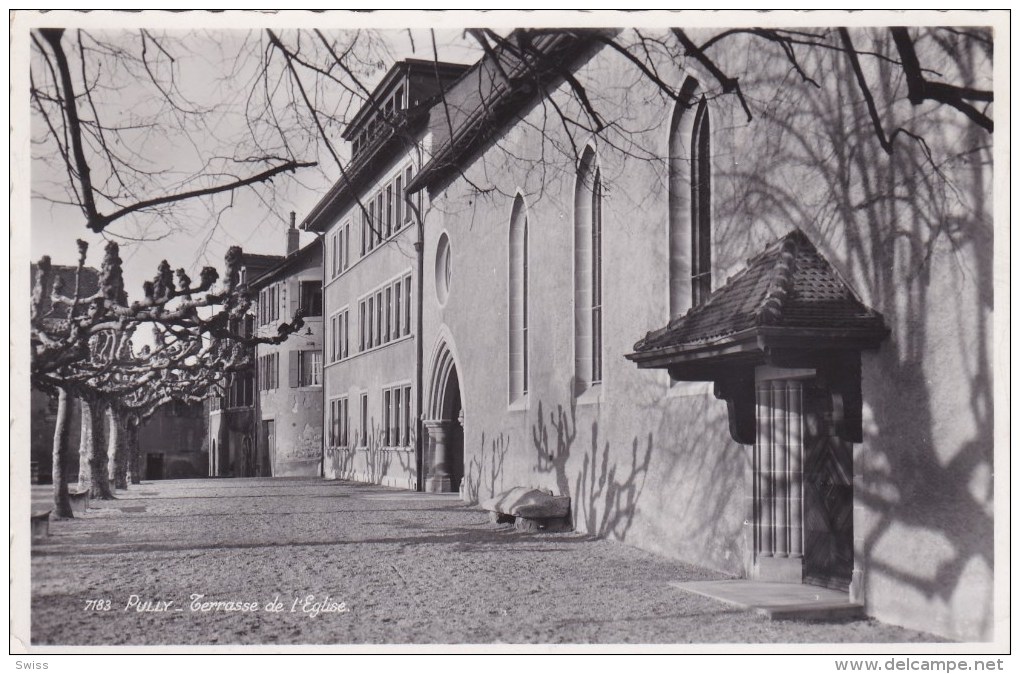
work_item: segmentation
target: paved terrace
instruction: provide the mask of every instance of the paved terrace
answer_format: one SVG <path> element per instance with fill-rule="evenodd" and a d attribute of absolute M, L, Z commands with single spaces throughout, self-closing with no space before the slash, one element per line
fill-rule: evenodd
<path fill-rule="evenodd" d="M 676 588 L 676 583 L 723 579 L 722 575 L 622 545 L 577 534 L 529 534 L 490 524 L 485 513 L 450 496 L 417 494 L 395 489 L 310 479 L 220 479 L 147 482 L 119 495 L 117 501 L 96 502 L 82 519 L 51 522 L 51 537 L 32 545 L 32 641 L 37 644 L 217 644 L 497 643 L 924 642 L 936 637 L 867 620 L 833 623 L 771 621 L 727 604 Z M 46 504 L 49 487 L 34 487 L 34 508 Z M 85 610 L 91 599 L 110 600 L 109 611 Z M 192 595 L 203 595 L 200 602 L 228 602 L 193 611 Z M 234 610 L 252 601 L 257 611 Z M 276 598 L 280 611 L 265 609 Z"/>

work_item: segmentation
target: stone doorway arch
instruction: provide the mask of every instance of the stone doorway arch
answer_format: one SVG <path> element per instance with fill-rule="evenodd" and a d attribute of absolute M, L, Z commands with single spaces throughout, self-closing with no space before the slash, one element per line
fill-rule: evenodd
<path fill-rule="evenodd" d="M 424 491 L 429 492 L 458 492 L 464 476 L 463 421 L 464 417 L 459 375 L 455 360 L 447 342 L 443 339 L 436 350 L 433 359 L 424 415 L 424 424 L 427 434 L 424 462 Z"/>

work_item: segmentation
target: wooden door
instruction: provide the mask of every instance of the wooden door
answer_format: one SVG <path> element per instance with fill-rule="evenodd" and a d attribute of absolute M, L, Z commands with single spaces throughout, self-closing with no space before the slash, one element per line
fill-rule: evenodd
<path fill-rule="evenodd" d="M 853 475 L 852 444 L 836 437 L 832 417 L 832 398 L 827 390 L 807 386 L 804 391 L 804 461 L 803 485 L 804 547 L 804 582 L 844 590 L 848 589 L 853 568 Z"/>

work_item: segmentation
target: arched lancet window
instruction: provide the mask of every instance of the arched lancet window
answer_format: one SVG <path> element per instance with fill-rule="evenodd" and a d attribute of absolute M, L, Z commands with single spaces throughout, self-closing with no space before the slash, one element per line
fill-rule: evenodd
<path fill-rule="evenodd" d="M 694 98 L 699 84 L 692 77 L 684 81 L 671 123 L 669 145 L 669 301 L 670 317 L 680 315 L 690 308 L 706 301 L 711 291 L 711 198 L 710 131 L 708 107 L 704 97 Z"/>
<path fill-rule="evenodd" d="M 692 304 L 696 306 L 706 302 L 711 292 L 712 283 L 711 274 L 711 175 L 710 152 L 710 122 L 706 101 L 703 96 L 699 103 L 695 117 L 691 145 L 692 154 L 691 191 L 691 243 L 692 259 L 691 272 Z"/>
<path fill-rule="evenodd" d="M 529 293 L 529 223 L 525 204 L 521 195 L 517 195 L 512 208 L 510 224 L 509 242 L 509 398 L 511 403 L 527 394 L 529 387 L 529 317 L 528 313 Z"/>
<path fill-rule="evenodd" d="M 594 149 L 588 146 L 582 156 L 579 168 L 575 190 L 575 266 L 575 380 L 579 390 L 583 390 L 602 381 L 603 371 L 603 332 L 602 257 L 603 239 L 602 218 L 603 180 Z"/>

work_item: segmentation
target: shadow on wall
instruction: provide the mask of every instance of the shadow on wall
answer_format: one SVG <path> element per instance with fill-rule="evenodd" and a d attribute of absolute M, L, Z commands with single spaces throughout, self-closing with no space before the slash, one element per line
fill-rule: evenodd
<path fill-rule="evenodd" d="M 396 450 L 384 446 L 382 442 L 382 428 L 374 420 L 370 420 L 372 429 L 364 446 L 346 448 L 326 447 L 325 452 L 327 473 L 338 479 L 374 484 L 381 484 L 386 477 L 414 480 L 416 471 L 413 451 Z M 409 443 L 414 446 L 413 436 Z M 400 470 L 390 470 L 395 467 Z"/>
<path fill-rule="evenodd" d="M 877 354 L 864 357 L 865 442 L 858 460 L 855 499 L 867 511 L 857 545 L 858 564 L 865 567 L 869 580 L 868 599 L 893 606 L 911 594 L 920 594 L 933 606 L 945 607 L 942 629 L 970 639 L 991 636 L 993 593 L 993 406 L 991 337 L 993 302 L 993 228 L 990 199 L 992 137 L 952 109 L 914 109 L 910 135 L 897 135 L 892 153 L 882 151 L 850 68 L 837 54 L 826 64 L 830 86 L 799 93 L 792 88 L 784 92 L 789 110 L 802 110 L 802 116 L 775 114 L 756 124 L 743 144 L 760 148 L 720 172 L 719 186 L 728 184 L 733 193 L 719 194 L 719 241 L 739 241 L 749 219 L 764 224 L 776 237 L 797 223 L 873 306 L 883 314 L 893 333 Z M 977 81 L 973 74 L 987 54 L 957 46 L 945 67 L 959 70 L 962 82 Z M 881 102 L 904 97 L 903 84 L 885 64 L 874 93 Z M 805 179 L 790 179 L 789 166 L 804 167 Z M 875 50 L 892 50 L 877 40 Z"/>
<path fill-rule="evenodd" d="M 532 427 L 532 440 L 536 453 L 536 469 L 541 473 L 553 473 L 556 482 L 558 494 L 571 496 L 572 515 L 575 528 L 600 537 L 609 536 L 623 542 L 634 520 L 638 501 L 643 491 L 652 455 L 653 439 L 650 432 L 644 442 L 635 437 L 632 441 L 630 466 L 622 466 L 617 460 L 610 464 L 611 449 L 608 441 L 600 447 L 598 422 L 592 422 L 590 451 L 574 459 L 581 461 L 580 469 L 575 474 L 572 487 L 567 467 L 572 455 L 577 434 L 576 417 L 576 401 L 573 397 L 568 411 L 558 404 L 556 411 L 549 413 L 547 424 L 542 401 L 538 406 L 538 421 Z"/>
<path fill-rule="evenodd" d="M 660 518 L 657 527 L 661 541 L 682 558 L 692 560 L 738 575 L 744 573 L 746 498 L 746 480 L 750 467 L 750 449 L 735 442 L 730 435 L 726 403 L 716 398 L 707 387 L 701 392 L 685 395 L 662 395 L 658 386 L 650 392 L 632 391 L 634 400 L 642 400 L 642 394 L 650 398 L 641 406 L 651 418 L 658 419 L 657 434 L 660 439 L 655 455 L 654 473 L 660 482 L 653 492 L 658 500 L 646 506 L 660 513 L 668 513 L 667 519 Z M 674 386 L 689 386 L 682 382 Z"/>
<path fill-rule="evenodd" d="M 481 439 L 481 448 L 477 455 L 473 455 L 466 467 L 464 479 L 464 501 L 471 503 L 476 503 L 481 499 L 505 491 L 503 470 L 505 459 L 510 449 L 510 442 L 508 437 L 502 433 L 487 444 L 486 436 L 483 431 Z"/>

